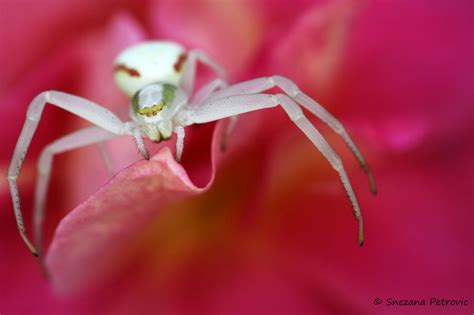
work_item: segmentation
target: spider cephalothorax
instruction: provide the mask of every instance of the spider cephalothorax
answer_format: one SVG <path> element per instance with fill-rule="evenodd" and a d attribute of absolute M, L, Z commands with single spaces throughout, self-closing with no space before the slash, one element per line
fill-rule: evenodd
<path fill-rule="evenodd" d="M 314 100 L 304 93 L 289 79 L 279 76 L 264 77 L 229 85 L 226 80 L 225 71 L 202 52 L 195 50 L 187 51 L 181 46 L 175 43 L 164 41 L 150 41 L 133 46 L 120 53 L 115 62 L 115 79 L 118 86 L 131 100 L 129 113 L 132 120 L 124 123 L 114 114 L 105 108 L 88 100 L 72 95 L 55 91 L 49 91 L 39 94 L 31 103 L 27 112 L 27 118 L 17 143 L 7 175 L 11 192 L 17 225 L 21 236 L 32 253 L 38 256 L 41 251 L 41 242 L 43 213 L 53 155 L 88 145 L 101 143 L 117 136 L 127 135 L 133 137 L 140 152 L 144 158 L 148 159 L 149 155 L 143 141 L 144 136 L 156 142 L 171 138 L 172 134 L 176 133 L 176 157 L 179 162 L 183 150 L 184 128 L 190 125 L 204 123 L 229 117 L 233 118 L 225 135 L 229 135 L 237 115 L 248 112 L 272 107 L 281 106 L 290 118 L 323 155 L 338 173 L 344 188 L 351 202 L 358 225 L 358 241 L 361 246 L 364 241 L 362 213 L 341 160 L 324 138 L 305 116 L 302 108 L 315 115 L 342 137 L 368 176 L 372 193 L 376 193 L 375 184 L 370 170 L 362 155 L 339 121 Z M 35 240 L 34 244 L 27 238 L 20 207 L 20 199 L 17 186 L 17 180 L 25 155 L 38 124 L 44 107 L 47 103 L 57 106 L 89 121 L 96 126 L 82 129 L 62 137 L 46 147 L 40 156 L 34 214 Z M 197 61 L 201 62 L 213 69 L 218 77 L 195 92 L 194 83 Z M 262 93 L 275 87 L 281 89 L 283 93 L 275 94 Z"/>
<path fill-rule="evenodd" d="M 168 139 L 172 136 L 173 130 L 173 121 L 174 115 L 182 109 L 187 104 L 187 97 L 183 90 L 171 84 L 165 83 L 155 83 L 146 86 L 135 93 L 132 99 L 130 107 L 130 115 L 134 122 L 138 124 L 149 139 L 155 142 Z"/>

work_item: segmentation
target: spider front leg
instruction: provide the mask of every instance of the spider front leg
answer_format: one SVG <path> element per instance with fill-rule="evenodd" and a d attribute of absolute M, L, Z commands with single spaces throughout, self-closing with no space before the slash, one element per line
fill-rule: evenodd
<path fill-rule="evenodd" d="M 279 105 L 283 108 L 292 121 L 297 125 L 329 162 L 339 175 L 344 188 L 351 202 L 354 212 L 355 217 L 358 222 L 358 243 L 362 246 L 364 242 L 363 220 L 359 205 L 345 170 L 341 159 L 334 151 L 323 137 L 304 115 L 302 110 L 296 102 L 288 96 L 283 94 L 269 95 L 271 94 L 245 94 L 243 95 L 235 95 L 217 99 L 209 100 L 198 107 L 190 108 L 186 114 L 188 120 L 188 124 L 197 123 L 204 123 L 244 113 L 262 109 L 275 107 Z"/>
<path fill-rule="evenodd" d="M 72 95 L 55 91 L 50 91 L 42 93 L 35 97 L 29 106 L 26 120 L 16 145 L 10 165 L 8 169 L 7 176 L 10 188 L 17 226 L 20 234 L 23 240 L 30 250 L 36 256 L 40 255 L 27 236 L 22 215 L 20 203 L 20 198 L 17 185 L 17 179 L 27 151 L 42 114 L 44 108 L 47 103 L 54 105 L 87 120 L 110 133 L 117 135 L 128 134 L 130 129 L 129 124 L 121 122 L 119 118 L 106 109 L 88 100 Z"/>
<path fill-rule="evenodd" d="M 209 98 L 210 100 L 238 94 L 246 94 L 259 93 L 277 87 L 284 91 L 291 98 L 327 124 L 332 130 L 341 136 L 343 140 L 355 156 L 359 164 L 368 177 L 371 192 L 375 195 L 377 191 L 375 181 L 369 166 L 358 148 L 345 129 L 341 122 L 331 114 L 322 106 L 306 94 L 302 92 L 294 82 L 281 76 L 275 75 L 275 76 L 259 78 L 235 84 L 221 90 L 214 92 Z"/>
<path fill-rule="evenodd" d="M 42 229 L 44 217 L 44 209 L 46 201 L 51 170 L 54 155 L 76 149 L 93 144 L 99 144 L 118 136 L 98 127 L 93 126 L 78 130 L 62 137 L 54 141 L 43 149 L 38 162 L 38 176 L 36 182 L 35 198 L 33 223 L 34 225 L 34 244 L 40 256 L 42 252 Z"/>

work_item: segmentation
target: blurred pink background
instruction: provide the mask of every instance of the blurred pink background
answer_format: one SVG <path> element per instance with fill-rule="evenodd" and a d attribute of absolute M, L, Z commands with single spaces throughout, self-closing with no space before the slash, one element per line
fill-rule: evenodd
<path fill-rule="evenodd" d="M 474 311 L 473 230 L 474 121 L 473 34 L 474 6 L 471 1 L 282 1 L 107 1 L 5 1 L 0 1 L 0 103 L 2 144 L 0 148 L 0 171 L 5 174 L 30 101 L 38 93 L 51 89 L 74 93 L 99 103 L 126 117 L 128 100 L 119 93 L 112 80 L 112 62 L 116 54 L 129 45 L 148 39 L 167 39 L 207 52 L 228 69 L 233 82 L 274 74 L 286 75 L 340 119 L 368 159 L 377 180 L 379 195 L 371 197 L 366 179 L 340 138 L 316 119 L 312 119 L 343 159 L 365 216 L 366 244 L 360 249 L 356 243 L 356 223 L 336 173 L 279 108 L 241 116 L 225 153 L 219 153 L 215 146 L 223 124 L 188 127 L 182 170 L 163 147 L 174 149 L 174 140 L 158 145 L 148 144 L 155 155 L 153 162 L 143 162 L 130 139 L 113 140 L 109 145 L 120 173 L 110 182 L 96 148 L 86 148 L 56 157 L 47 207 L 46 232 L 48 280 L 17 234 L 6 178 L 0 181 L 0 314 L 470 314 Z M 87 124 L 53 107 L 47 107 L 18 180 L 29 232 L 37 157 L 49 141 Z M 388 306 L 387 298 L 421 300 L 440 299 L 469 300 L 464 306 Z M 99 227 L 104 232 L 100 238 L 90 232 Z M 203 82 L 210 74 L 201 68 Z M 382 299 L 382 305 L 373 305 L 376 298 Z M 209 191 L 199 189 L 209 184 Z"/>

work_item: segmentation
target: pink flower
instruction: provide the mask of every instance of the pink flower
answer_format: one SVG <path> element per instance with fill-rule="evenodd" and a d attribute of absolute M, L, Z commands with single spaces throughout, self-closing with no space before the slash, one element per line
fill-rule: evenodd
<path fill-rule="evenodd" d="M 71 1 L 67 4 L 51 0 L 40 4 L 2 1 L 0 10 L 5 13 L 4 49 L 0 50 L 0 66 L 7 75 L 0 89 L 3 143 L 0 153 L 2 167 L 5 171 L 22 124 L 28 102 L 38 93 L 51 88 L 83 96 L 125 115 L 127 101 L 114 86 L 111 76 L 112 59 L 124 47 L 148 38 L 167 38 L 206 51 L 229 69 L 234 82 L 276 73 L 289 77 L 341 119 L 363 150 L 374 171 L 380 192 L 376 199 L 370 196 L 365 178 L 337 135 L 313 120 L 343 158 L 365 215 L 367 244 L 362 248 L 355 246 L 356 226 L 336 173 L 279 108 L 242 115 L 224 154 L 217 149 L 225 122 L 189 127 L 182 166 L 175 162 L 169 149 L 174 143 L 148 144 L 155 154 L 150 161 L 141 161 L 130 138 L 110 142 L 119 173 L 109 181 L 95 148 L 88 148 L 56 158 L 46 221 L 46 239 L 49 245 L 45 260 L 49 281 L 18 237 L 11 209 L 2 212 L 0 248 L 4 254 L 0 277 L 0 313 L 99 314 L 182 314 L 388 314 L 406 311 L 423 313 L 444 312 L 464 314 L 472 309 L 473 295 L 472 179 L 473 129 L 472 42 L 469 37 L 473 6 L 467 3 L 400 1 L 395 3 L 329 2 L 223 2 L 216 0 L 151 2 L 141 6 L 127 3 Z M 36 159 L 42 146 L 85 123 L 53 108 L 46 110 L 19 179 L 25 216 L 31 213 Z M 469 306 L 419 307 L 386 306 L 387 298 L 400 299 L 469 299 Z M 11 204 L 5 180 L 0 186 L 1 204 Z M 382 305 L 373 305 L 374 298 L 384 299 Z"/>

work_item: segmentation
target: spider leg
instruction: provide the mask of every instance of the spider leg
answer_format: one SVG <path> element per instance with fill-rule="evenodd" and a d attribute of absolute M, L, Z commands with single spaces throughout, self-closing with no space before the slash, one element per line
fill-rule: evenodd
<path fill-rule="evenodd" d="M 175 132 L 177 136 L 176 145 L 176 159 L 179 163 L 181 159 L 184 146 L 185 131 L 183 127 L 181 126 L 177 126 L 174 128 L 174 132 Z"/>
<path fill-rule="evenodd" d="M 279 105 L 283 108 L 292 121 L 297 125 L 329 162 L 339 175 L 344 188 L 349 198 L 352 205 L 355 217 L 358 222 L 358 242 L 361 246 L 364 241 L 363 220 L 359 205 L 345 170 L 341 159 L 317 130 L 304 115 L 302 110 L 298 104 L 292 99 L 288 95 L 280 94 L 273 95 L 269 94 L 244 94 L 242 95 L 236 95 L 208 101 L 197 107 L 189 109 L 188 116 L 189 124 L 196 123 L 204 123 L 252 111 L 268 108 L 275 107 Z"/>
<path fill-rule="evenodd" d="M 224 134 L 221 141 L 220 148 L 221 151 L 224 152 L 228 149 L 227 148 L 228 139 L 234 128 L 237 122 L 238 118 L 238 116 L 231 116 L 229 121 L 224 132 Z"/>
<path fill-rule="evenodd" d="M 129 124 L 121 122 L 120 119 L 111 112 L 97 104 L 82 98 L 72 95 L 55 91 L 48 91 L 40 94 L 33 99 L 29 106 L 26 119 L 19 138 L 16 145 L 10 165 L 8 169 L 7 176 L 10 188 L 17 226 L 20 234 L 23 240 L 33 254 L 38 257 L 38 252 L 27 236 L 21 211 L 20 200 L 17 184 L 17 179 L 27 151 L 42 114 L 44 108 L 47 103 L 51 104 L 63 109 L 91 122 L 99 127 L 117 135 L 128 134 L 130 129 Z"/>
<path fill-rule="evenodd" d="M 149 160 L 150 158 L 149 152 L 148 151 L 145 146 L 142 135 L 141 130 L 137 127 L 132 130 L 132 135 L 135 141 L 137 147 L 140 153 L 144 158 L 144 159 Z"/>
<path fill-rule="evenodd" d="M 209 57 L 203 52 L 199 50 L 191 50 L 188 54 L 183 76 L 183 80 L 181 85 L 183 89 L 187 94 L 187 95 L 191 95 L 194 89 L 194 86 L 196 74 L 196 66 L 198 61 L 208 66 L 215 72 L 217 76 L 225 81 L 227 80 L 227 74 L 223 67 Z"/>
<path fill-rule="evenodd" d="M 44 210 L 48 189 L 48 187 L 54 155 L 86 146 L 97 143 L 102 143 L 115 137 L 117 137 L 117 135 L 95 126 L 91 126 L 68 134 L 56 140 L 47 146 L 43 150 L 40 156 L 38 164 L 38 175 L 36 185 L 34 211 L 34 244 L 36 247 L 38 255 L 42 255 L 42 231 L 44 215 Z"/>
<path fill-rule="evenodd" d="M 216 91 L 224 88 L 228 86 L 227 82 L 221 79 L 215 79 L 197 91 L 190 105 L 191 106 L 197 106 L 203 102 L 212 95 Z M 226 151 L 228 139 L 231 133 L 234 128 L 238 118 L 238 116 L 231 116 L 229 122 L 226 127 L 226 129 L 223 136 L 222 136 L 220 148 L 222 152 Z"/>
<path fill-rule="evenodd" d="M 110 153 L 107 146 L 104 142 L 99 142 L 98 144 L 97 142 L 97 147 L 107 170 L 107 172 L 110 178 L 112 178 L 115 172 L 115 166 L 110 156 Z"/>
<path fill-rule="evenodd" d="M 215 79 L 202 87 L 202 88 L 197 91 L 191 101 L 189 106 L 194 106 L 198 105 L 203 102 L 211 95 L 216 91 L 224 88 L 228 86 L 227 82 L 221 79 Z"/>
<path fill-rule="evenodd" d="M 294 82 L 284 77 L 275 75 L 275 76 L 259 78 L 235 84 L 215 92 L 208 99 L 216 99 L 231 95 L 244 94 L 259 93 L 272 88 L 278 87 L 286 93 L 290 97 L 324 122 L 335 132 L 341 136 L 343 140 L 352 152 L 361 167 L 368 176 L 370 188 L 371 192 L 375 195 L 377 191 L 375 181 L 369 166 L 358 148 L 345 129 L 341 122 L 331 114 L 321 105 L 300 90 Z"/>

